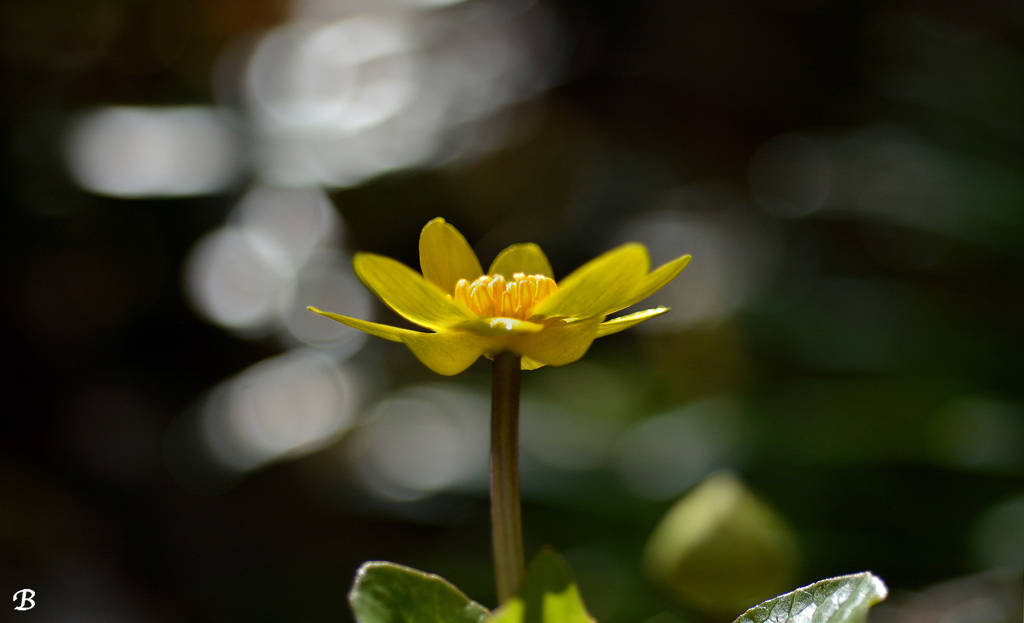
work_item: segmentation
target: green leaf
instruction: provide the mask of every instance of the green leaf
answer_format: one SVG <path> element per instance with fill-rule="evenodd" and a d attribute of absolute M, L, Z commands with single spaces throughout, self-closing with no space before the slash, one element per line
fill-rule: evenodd
<path fill-rule="evenodd" d="M 550 549 L 544 549 L 536 556 L 530 565 L 520 593 L 496 611 L 487 623 L 596 623 L 594 619 L 586 610 L 571 572 L 564 559 Z"/>
<path fill-rule="evenodd" d="M 350 605 L 358 623 L 481 623 L 489 614 L 487 609 L 470 599 L 452 584 L 439 576 L 389 562 L 367 562 L 360 567 L 348 596 Z"/>
<path fill-rule="evenodd" d="M 764 602 L 744 613 L 734 623 L 863 623 L 871 606 L 885 599 L 887 595 L 887 588 L 880 578 L 868 572 L 854 574 L 823 580 Z"/>

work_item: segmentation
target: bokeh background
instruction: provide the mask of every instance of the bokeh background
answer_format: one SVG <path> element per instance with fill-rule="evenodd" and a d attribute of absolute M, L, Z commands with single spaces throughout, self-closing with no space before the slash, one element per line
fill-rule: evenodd
<path fill-rule="evenodd" d="M 416 237 L 427 220 L 441 215 L 462 230 L 486 264 L 506 244 L 533 240 L 547 251 L 559 277 L 608 248 L 630 239 L 646 243 L 656 264 L 688 252 L 694 259 L 680 278 L 648 301 L 673 307 L 668 315 L 597 343 L 578 364 L 524 374 L 522 460 L 527 548 L 551 544 L 570 560 L 592 613 L 601 621 L 669 623 L 732 620 L 759 590 L 789 589 L 828 576 L 871 569 L 887 581 L 893 593 L 872 619 L 900 623 L 1019 622 L 1024 516 L 1024 6 L 1014 0 L 963 2 L 803 0 L 5 0 L 0 6 L 0 98 L 4 371 L 0 380 L 0 592 L 35 589 L 37 606 L 17 619 L 61 622 L 348 621 L 345 593 L 360 562 L 383 558 L 441 574 L 488 607 L 494 607 L 486 491 L 489 366 L 483 360 L 455 379 L 433 376 L 400 345 L 365 337 L 302 310 L 307 305 L 384 322 L 401 322 L 364 290 L 349 268 L 353 251 L 380 252 L 417 267 Z M 643 562 L 645 544 L 677 499 L 714 474 L 672 517 L 700 518 L 705 532 L 653 544 L 688 572 L 668 575 Z M 719 600 L 715 606 L 691 597 L 700 581 Z"/>

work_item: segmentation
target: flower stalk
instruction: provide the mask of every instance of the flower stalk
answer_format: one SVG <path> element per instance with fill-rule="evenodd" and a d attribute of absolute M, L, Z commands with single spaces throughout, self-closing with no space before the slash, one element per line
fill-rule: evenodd
<path fill-rule="evenodd" d="M 493 361 L 490 482 L 493 551 L 497 594 L 499 605 L 503 604 L 518 593 L 525 575 L 525 563 L 522 528 L 518 460 L 518 436 L 521 366 L 521 357 L 507 351 L 495 356 Z"/>

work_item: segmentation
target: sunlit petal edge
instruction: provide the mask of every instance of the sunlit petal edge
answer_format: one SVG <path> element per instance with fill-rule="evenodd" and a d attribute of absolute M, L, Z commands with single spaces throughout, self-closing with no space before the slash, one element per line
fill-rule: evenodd
<path fill-rule="evenodd" d="M 614 334 L 632 327 L 645 321 L 670 311 L 668 307 L 662 306 L 650 309 L 623 316 L 601 323 L 597 330 L 596 337 L 602 337 Z"/>

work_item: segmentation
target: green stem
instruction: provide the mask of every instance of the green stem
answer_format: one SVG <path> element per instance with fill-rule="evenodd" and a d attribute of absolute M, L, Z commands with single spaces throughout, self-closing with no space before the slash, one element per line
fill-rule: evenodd
<path fill-rule="evenodd" d="M 518 460 L 518 430 L 521 365 L 521 357 L 505 352 L 496 356 L 493 361 L 490 480 L 492 535 L 497 594 L 499 606 L 518 593 L 525 573 L 525 565 L 521 517 Z"/>

